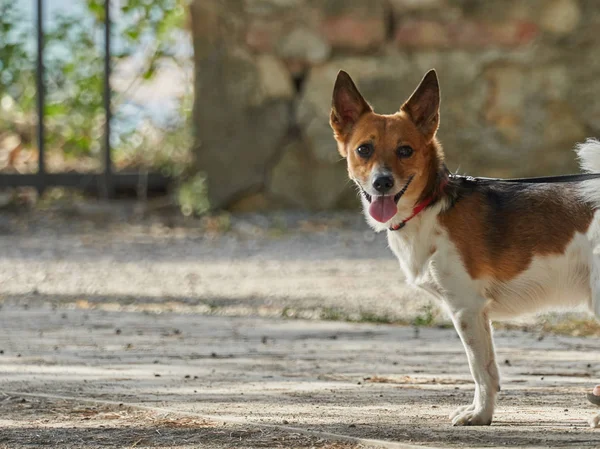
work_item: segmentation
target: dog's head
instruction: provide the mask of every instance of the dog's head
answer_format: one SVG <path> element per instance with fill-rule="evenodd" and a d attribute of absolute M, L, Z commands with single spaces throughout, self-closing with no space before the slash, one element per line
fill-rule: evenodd
<path fill-rule="evenodd" d="M 334 88 L 330 121 L 340 154 L 347 159 L 349 175 L 362 192 L 363 204 L 370 222 L 377 228 L 383 229 L 406 218 L 416 204 L 434 193 L 438 186 L 443 160 L 442 150 L 435 137 L 439 124 L 440 93 L 436 71 L 430 70 L 410 98 L 392 115 L 378 115 L 365 100 L 348 74 L 343 71 L 339 72 Z"/>

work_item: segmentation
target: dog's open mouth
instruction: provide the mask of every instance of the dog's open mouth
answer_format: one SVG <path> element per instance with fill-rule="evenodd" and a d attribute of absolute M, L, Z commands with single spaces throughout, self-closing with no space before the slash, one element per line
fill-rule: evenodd
<path fill-rule="evenodd" d="M 406 191 L 415 176 L 411 175 L 406 183 L 400 191 L 394 196 L 389 195 L 373 196 L 369 194 L 361 187 L 362 193 L 370 204 L 369 209 L 369 213 L 371 217 L 380 222 L 385 223 L 391 219 L 397 212 L 397 203 Z"/>

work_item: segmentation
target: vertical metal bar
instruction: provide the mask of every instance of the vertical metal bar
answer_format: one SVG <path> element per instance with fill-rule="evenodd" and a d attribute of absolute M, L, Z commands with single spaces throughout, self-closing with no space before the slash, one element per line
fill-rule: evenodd
<path fill-rule="evenodd" d="M 36 0 L 37 14 L 37 25 L 36 29 L 37 35 L 37 59 L 36 82 L 37 118 L 38 169 L 37 177 L 38 181 L 36 186 L 39 194 L 43 193 L 45 186 L 45 136 L 44 117 L 45 95 L 44 70 L 44 34 L 43 19 L 44 13 L 43 4 L 43 0 Z"/>
<path fill-rule="evenodd" d="M 111 44 L 110 36 L 111 30 L 110 7 L 110 0 L 105 0 L 104 33 L 104 42 L 105 46 L 104 51 L 104 98 L 103 98 L 105 114 L 104 147 L 104 196 L 107 198 L 113 196 L 112 169 L 112 164 L 110 140 L 111 134 L 111 88 L 110 84 L 111 62 Z"/>

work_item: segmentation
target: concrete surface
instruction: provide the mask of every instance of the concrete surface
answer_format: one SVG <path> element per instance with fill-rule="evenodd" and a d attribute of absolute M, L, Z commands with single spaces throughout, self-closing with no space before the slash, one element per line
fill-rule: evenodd
<path fill-rule="evenodd" d="M 379 236 L 373 236 L 355 218 L 323 216 L 311 221 L 287 216 L 276 220 L 252 217 L 232 221 L 228 233 L 212 230 L 210 222 L 200 229 L 188 224 L 107 219 L 102 210 L 92 217 L 76 213 L 73 217 L 0 215 L 0 448 L 58 447 L 239 448 L 474 447 L 600 447 L 600 432 L 587 427 L 595 411 L 584 396 L 600 378 L 599 338 L 578 338 L 511 330 L 496 332 L 503 387 L 494 425 L 483 428 L 453 428 L 447 416 L 454 408 L 470 402 L 474 389 L 460 342 L 452 329 L 314 320 L 324 315 L 334 319 L 354 318 L 360 321 L 410 320 L 422 313 L 427 301 L 402 286 L 396 264 Z"/>
<path fill-rule="evenodd" d="M 115 211 L 101 209 L 68 215 L 32 215 L 0 216 L 0 295 L 5 301 L 37 298 L 40 302 L 70 303 L 82 300 L 101 304 L 106 308 L 128 304 L 136 309 L 171 306 L 172 310 L 225 315 L 297 316 L 311 318 L 339 311 L 358 318 L 363 314 L 376 315 L 394 321 L 410 320 L 419 314 L 429 301 L 403 285 L 397 262 L 387 247 L 385 236 L 375 234 L 367 228 L 360 214 L 311 215 L 249 216 L 232 220 L 229 232 L 212 231 L 196 221 L 165 224 L 164 220 L 141 219 L 133 222 L 124 218 L 104 215 Z"/>
<path fill-rule="evenodd" d="M 512 331 L 499 332 L 497 337 L 504 384 L 494 425 L 481 428 L 451 428 L 447 416 L 454 408 L 471 400 L 473 388 L 461 345 L 451 329 L 422 328 L 417 335 L 411 327 L 244 317 L 240 318 L 168 313 L 112 312 L 95 309 L 65 309 L 34 305 L 26 308 L 5 305 L 0 316 L 0 427 L 0 446 L 10 448 L 33 447 L 215 447 L 409 447 L 414 444 L 435 447 L 600 447 L 600 432 L 589 429 L 587 421 L 595 412 L 584 396 L 598 377 L 600 364 L 597 340 L 549 336 L 541 340 L 534 334 Z"/>

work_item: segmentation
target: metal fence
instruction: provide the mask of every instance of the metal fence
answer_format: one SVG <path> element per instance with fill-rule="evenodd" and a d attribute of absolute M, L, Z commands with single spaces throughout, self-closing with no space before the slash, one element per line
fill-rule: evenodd
<path fill-rule="evenodd" d="M 104 35 L 104 79 L 103 100 L 105 115 L 105 120 L 103 140 L 103 171 L 99 173 L 50 173 L 46 171 L 45 162 L 45 134 L 44 117 L 45 95 L 44 66 L 44 0 L 36 0 L 36 10 L 37 57 L 36 66 L 37 116 L 37 144 L 39 153 L 37 173 L 27 174 L 0 173 L 0 188 L 13 187 L 35 187 L 40 194 L 48 187 L 65 187 L 78 188 L 105 198 L 110 198 L 121 192 L 135 192 L 139 195 L 145 196 L 149 192 L 166 191 L 169 181 L 167 177 L 159 173 L 137 172 L 118 172 L 113 170 L 110 141 L 111 133 L 111 87 L 110 83 L 111 63 L 111 38 L 110 0 L 105 0 Z"/>

